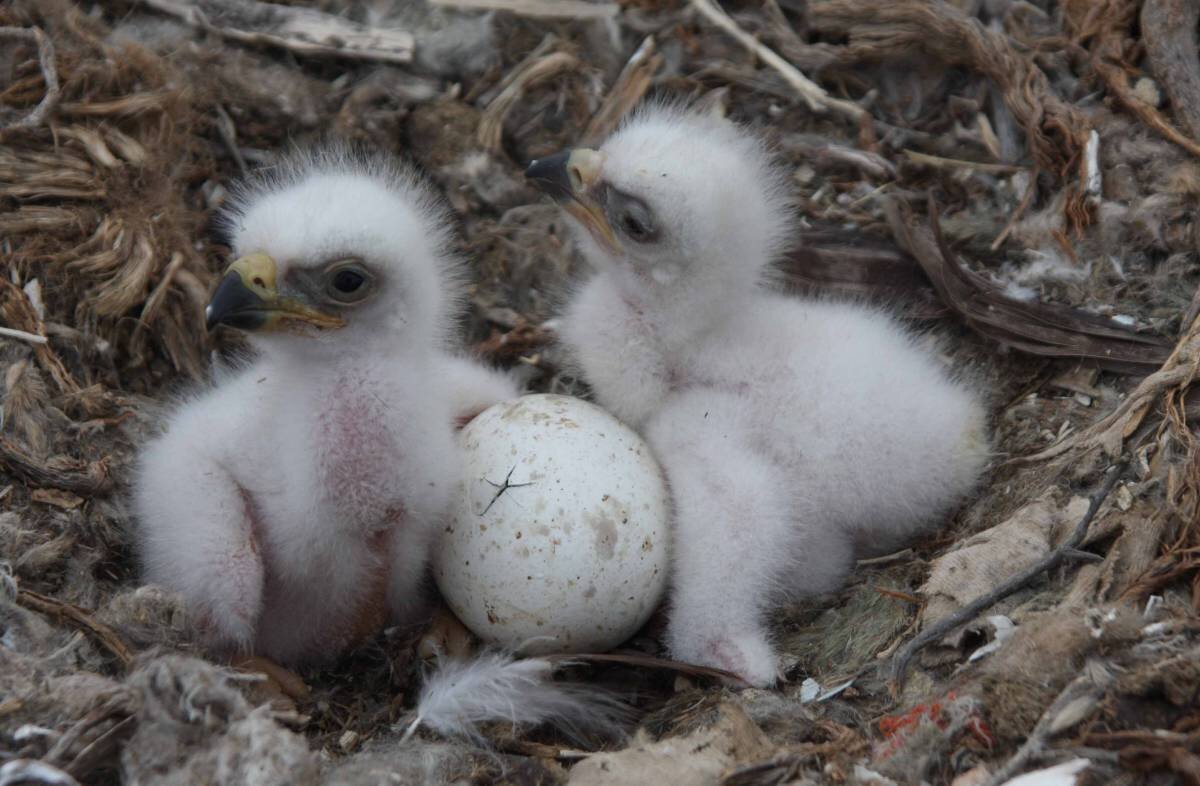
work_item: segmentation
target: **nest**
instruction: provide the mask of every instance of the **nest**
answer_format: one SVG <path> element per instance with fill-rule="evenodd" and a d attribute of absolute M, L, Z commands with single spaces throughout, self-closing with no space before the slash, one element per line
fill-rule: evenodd
<path fill-rule="evenodd" d="M 1196 209 L 1200 196 L 1200 82 L 1195 9 L 1181 0 L 982 2 L 833 0 L 552 2 L 545 0 L 329 0 L 281 5 L 225 0 L 109 0 L 86 8 L 66 0 L 14 0 L 0 10 L 0 372 L 0 563 L 0 782 L 33 783 L 643 782 L 646 776 L 689 783 L 997 783 L 1025 771 L 1082 760 L 1092 781 L 1196 783 L 1200 765 L 1195 661 L 1200 652 L 1200 473 L 1194 388 L 1200 355 Z M 949 360 L 988 392 L 998 452 L 986 488 L 941 533 L 898 554 L 864 563 L 837 597 L 799 600 L 775 620 L 791 678 L 781 690 L 732 692 L 706 677 L 647 668 L 645 656 L 589 665 L 579 675 L 635 696 L 639 720 L 630 740 L 575 751 L 547 730 L 492 729 L 490 749 L 400 734 L 418 667 L 416 643 L 389 630 L 328 670 L 306 674 L 309 697 L 291 705 L 199 653 L 178 600 L 138 581 L 125 498 L 133 452 L 175 393 L 206 378 L 210 353 L 232 349 L 204 333 L 202 309 L 227 252 L 210 224 L 232 181 L 293 145 L 334 136 L 409 157 L 441 187 L 459 218 L 462 250 L 476 267 L 467 336 L 478 352 L 519 371 L 531 389 L 587 394 L 564 370 L 547 321 L 579 266 L 560 216 L 522 181 L 523 163 L 572 143 L 600 141 L 637 102 L 658 97 L 681 98 L 761 127 L 790 171 L 804 239 L 782 264 L 791 288 L 879 301 L 940 338 Z M 625 649 L 659 654 L 654 623 Z"/>

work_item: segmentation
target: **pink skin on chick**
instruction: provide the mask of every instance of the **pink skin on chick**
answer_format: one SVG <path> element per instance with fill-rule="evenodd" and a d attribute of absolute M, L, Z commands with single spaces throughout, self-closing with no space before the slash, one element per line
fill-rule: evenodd
<path fill-rule="evenodd" d="M 510 380 L 449 349 L 460 300 L 460 264 L 446 249 L 450 235 L 442 212 L 423 185 L 409 172 L 386 162 L 359 159 L 334 151 L 292 160 L 274 175 L 247 186 L 226 218 L 236 261 L 214 295 L 208 321 L 246 328 L 256 354 L 245 364 L 221 371 L 211 388 L 185 399 L 141 454 L 133 498 L 146 580 L 180 592 L 217 652 L 262 655 L 291 666 L 328 662 L 384 624 L 412 625 L 428 611 L 422 588 L 429 551 L 459 475 L 455 423 L 518 391 Z"/>

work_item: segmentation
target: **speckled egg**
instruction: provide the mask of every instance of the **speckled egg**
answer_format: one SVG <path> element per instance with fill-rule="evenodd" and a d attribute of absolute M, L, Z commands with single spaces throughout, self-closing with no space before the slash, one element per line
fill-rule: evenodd
<path fill-rule="evenodd" d="M 460 434 L 464 457 L 464 479 L 451 522 L 445 528 L 434 561 L 435 577 L 444 599 L 461 621 L 483 640 L 532 655 L 559 652 L 601 652 L 623 643 L 644 624 L 662 599 L 668 575 L 668 494 L 662 472 L 646 444 L 634 431 L 597 406 L 574 397 L 537 394 L 497 404 L 476 417 Z"/>

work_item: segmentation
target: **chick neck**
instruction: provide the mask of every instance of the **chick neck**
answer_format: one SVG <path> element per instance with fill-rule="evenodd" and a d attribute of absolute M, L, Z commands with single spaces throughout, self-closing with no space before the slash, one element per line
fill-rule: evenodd
<path fill-rule="evenodd" d="M 648 336 L 657 344 L 665 355 L 676 355 L 693 346 L 706 335 L 735 316 L 745 301 L 757 288 L 756 282 L 724 282 L 718 286 L 706 281 L 684 279 L 667 284 L 656 282 L 646 275 L 610 273 L 610 277 L 622 301 Z"/>
<path fill-rule="evenodd" d="M 328 332 L 292 335 L 282 334 L 251 338 L 251 342 L 260 355 L 275 365 L 309 371 L 325 370 L 331 373 L 357 372 L 374 367 L 399 363 L 419 365 L 429 358 L 431 351 L 426 341 L 415 341 L 404 335 L 388 331 L 372 332 L 345 328 Z"/>

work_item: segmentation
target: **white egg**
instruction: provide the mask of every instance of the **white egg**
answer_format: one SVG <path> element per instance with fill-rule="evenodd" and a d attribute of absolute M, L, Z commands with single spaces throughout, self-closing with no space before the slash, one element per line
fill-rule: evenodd
<path fill-rule="evenodd" d="M 669 560 L 668 494 L 661 470 L 644 441 L 628 427 L 594 404 L 573 397 L 538 394 L 496 404 L 475 418 L 459 435 L 464 451 L 464 480 L 451 523 L 445 528 L 434 562 L 436 581 L 447 604 L 467 627 L 484 640 L 531 655 L 555 652 L 601 652 L 623 643 L 641 627 L 659 604 L 666 586 Z"/>

